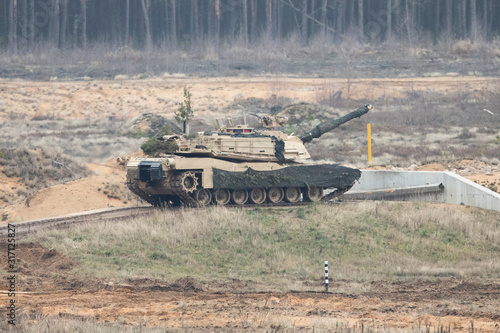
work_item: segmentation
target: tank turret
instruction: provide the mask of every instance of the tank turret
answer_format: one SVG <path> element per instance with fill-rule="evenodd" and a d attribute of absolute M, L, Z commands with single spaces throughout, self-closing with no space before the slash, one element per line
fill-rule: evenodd
<path fill-rule="evenodd" d="M 265 129 L 257 130 L 246 125 L 235 125 L 231 118 L 216 120 L 216 131 L 200 132 L 192 139 L 177 135 L 164 136 L 170 151 L 165 151 L 163 157 L 132 159 L 127 165 L 127 184 L 131 190 L 145 200 L 155 205 L 177 205 L 181 204 L 203 206 L 213 203 L 223 205 L 231 202 L 238 205 L 250 203 L 259 205 L 264 203 L 277 204 L 283 201 L 294 203 L 298 201 L 316 201 L 323 198 L 323 189 L 335 190 L 327 198 L 331 198 L 348 190 L 361 175 L 361 171 L 336 164 L 315 164 L 307 163 L 311 158 L 303 144 L 322 135 L 355 118 L 360 117 L 373 108 L 370 104 L 358 109 L 336 120 L 324 122 L 300 137 L 289 135 L 275 128 L 287 124 L 288 118 L 284 116 L 265 116 L 258 119 Z"/>

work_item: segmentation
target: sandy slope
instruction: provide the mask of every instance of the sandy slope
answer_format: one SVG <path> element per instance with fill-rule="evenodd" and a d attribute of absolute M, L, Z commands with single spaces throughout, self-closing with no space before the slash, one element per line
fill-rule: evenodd
<path fill-rule="evenodd" d="M 28 201 L 24 200 L 13 205 L 8 206 L 2 210 L 2 214 L 8 214 L 8 221 L 21 221 L 49 217 L 102 208 L 128 206 L 136 204 L 135 197 L 126 189 L 125 182 L 125 171 L 114 161 L 110 161 L 105 164 L 100 165 L 94 164 L 88 164 L 88 168 L 96 174 L 89 177 L 51 187 L 40 191 Z"/>

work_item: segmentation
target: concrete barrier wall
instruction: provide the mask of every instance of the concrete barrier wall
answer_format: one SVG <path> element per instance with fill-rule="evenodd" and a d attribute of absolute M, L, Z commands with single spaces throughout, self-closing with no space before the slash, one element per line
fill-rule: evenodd
<path fill-rule="evenodd" d="M 393 171 L 371 170 L 362 170 L 362 175 L 360 179 L 346 195 L 350 193 L 363 192 L 379 189 L 426 185 L 440 183 L 444 184 L 444 190 L 440 193 L 434 193 L 413 198 L 413 200 L 448 203 L 453 204 L 462 204 L 492 210 L 500 211 L 500 194 L 499 194 L 460 176 L 456 174 L 449 172 L 419 171 Z"/>

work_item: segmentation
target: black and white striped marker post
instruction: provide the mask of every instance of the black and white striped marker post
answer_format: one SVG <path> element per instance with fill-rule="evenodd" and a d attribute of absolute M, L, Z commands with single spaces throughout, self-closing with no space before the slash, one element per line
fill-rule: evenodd
<path fill-rule="evenodd" d="M 325 286 L 327 294 L 328 292 L 328 282 L 329 284 L 328 277 L 328 261 L 325 261 Z"/>

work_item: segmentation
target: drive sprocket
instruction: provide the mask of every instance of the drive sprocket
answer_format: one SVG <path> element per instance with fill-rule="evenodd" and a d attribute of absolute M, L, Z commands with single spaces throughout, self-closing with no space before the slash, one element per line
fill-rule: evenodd
<path fill-rule="evenodd" d="M 197 189 L 198 185 L 198 179 L 195 174 L 196 173 L 192 172 L 188 171 L 189 172 L 184 172 L 179 175 L 179 181 L 181 186 L 184 191 L 188 193 L 192 193 Z"/>

